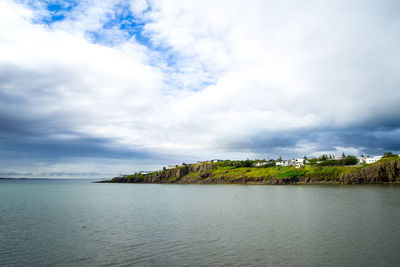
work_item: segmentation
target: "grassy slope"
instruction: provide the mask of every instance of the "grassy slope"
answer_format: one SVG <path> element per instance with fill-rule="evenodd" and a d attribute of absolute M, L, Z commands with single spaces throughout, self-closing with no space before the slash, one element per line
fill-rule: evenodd
<path fill-rule="evenodd" d="M 253 167 L 247 168 L 224 167 L 221 163 L 218 164 L 218 168 L 211 171 L 212 174 L 217 178 L 223 178 L 226 180 L 234 180 L 240 177 L 258 178 L 262 178 L 266 181 L 273 178 L 279 179 L 282 178 L 290 178 L 305 177 L 314 180 L 336 180 L 343 174 L 352 173 L 369 166 L 379 165 L 385 163 L 392 161 L 399 160 L 400 157 L 390 157 L 384 158 L 374 164 L 358 166 L 314 166 L 308 165 L 298 168 L 292 166 L 286 167 L 277 167 L 257 168 Z"/>
<path fill-rule="evenodd" d="M 369 165 L 355 166 L 312 166 L 308 165 L 298 168 L 292 166 L 288 167 L 268 167 L 264 168 L 248 167 L 241 167 L 225 166 L 224 163 L 208 163 L 215 165 L 216 168 L 207 171 L 209 177 L 205 179 L 199 179 L 202 173 L 200 171 L 190 172 L 184 176 L 177 179 L 176 172 L 179 168 L 183 168 L 182 166 L 172 170 L 167 170 L 167 172 L 172 172 L 168 179 L 162 177 L 162 181 L 166 183 L 174 183 L 185 182 L 190 178 L 191 183 L 197 183 L 198 180 L 204 183 L 214 180 L 230 183 L 241 182 L 250 182 L 254 181 L 261 182 L 267 182 L 272 179 L 299 178 L 306 178 L 312 181 L 337 181 L 342 174 L 353 173 L 368 166 L 377 165 L 400 159 L 400 157 L 393 157 L 389 158 L 384 158 L 378 162 Z M 151 174 L 143 175 L 139 174 L 133 175 L 128 175 L 123 179 L 134 179 L 146 182 L 147 178 L 155 174 L 162 174 L 166 171 L 162 171 Z"/>
<path fill-rule="evenodd" d="M 223 178 L 226 180 L 232 180 L 236 179 L 240 177 L 257 178 L 263 178 L 264 181 L 268 180 L 272 178 L 285 178 L 306 177 L 312 179 L 331 179 L 335 177 L 339 177 L 341 174 L 353 172 L 359 169 L 364 168 L 364 166 L 356 166 L 346 167 L 344 166 L 326 167 L 306 166 L 298 168 L 292 167 L 278 167 L 256 168 L 242 168 L 224 167 L 220 166 L 220 167 L 211 171 L 214 177 L 219 178 Z"/>

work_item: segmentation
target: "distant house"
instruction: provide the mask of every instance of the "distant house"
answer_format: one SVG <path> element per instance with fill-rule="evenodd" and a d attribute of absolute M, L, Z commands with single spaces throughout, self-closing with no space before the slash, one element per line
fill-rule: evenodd
<path fill-rule="evenodd" d="M 305 163 L 306 165 L 307 161 L 303 158 L 300 158 L 292 160 L 292 166 L 295 166 L 297 168 L 302 167 L 300 166 L 304 166 Z"/>
<path fill-rule="evenodd" d="M 307 161 L 303 158 L 299 158 L 294 160 L 295 164 L 299 164 L 304 165 L 306 162 Z"/>
<path fill-rule="evenodd" d="M 267 162 L 256 162 L 255 164 L 254 162 L 254 167 L 258 167 L 263 166 L 267 164 Z"/>
<path fill-rule="evenodd" d="M 285 161 L 280 161 L 276 162 L 276 166 L 291 166 L 291 161 L 289 160 L 283 160 Z"/>
<path fill-rule="evenodd" d="M 363 164 L 367 162 L 366 161 L 367 157 L 357 157 L 358 162 L 359 164 Z"/>
<path fill-rule="evenodd" d="M 217 159 L 213 159 L 211 162 L 215 163 L 218 162 L 223 162 L 223 160 Z"/>
<path fill-rule="evenodd" d="M 168 164 L 167 169 L 173 169 L 177 167 L 179 165 L 169 165 Z"/>
<path fill-rule="evenodd" d="M 308 162 L 302 158 L 297 158 L 299 159 L 287 160 L 279 162 L 276 162 L 276 166 L 296 166 L 296 168 L 298 168 L 304 165 L 304 164 Z"/>
<path fill-rule="evenodd" d="M 383 157 L 381 156 L 376 156 L 372 157 L 366 158 L 365 162 L 366 164 L 370 164 L 374 163 L 378 161 Z"/>

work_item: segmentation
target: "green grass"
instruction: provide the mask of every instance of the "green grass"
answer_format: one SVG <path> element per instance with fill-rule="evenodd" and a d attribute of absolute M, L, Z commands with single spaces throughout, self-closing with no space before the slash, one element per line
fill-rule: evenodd
<path fill-rule="evenodd" d="M 200 176 L 200 172 L 198 171 L 196 172 L 192 172 L 184 176 L 183 178 L 186 178 L 191 177 L 194 181 L 198 180 L 199 176 Z"/>
<path fill-rule="evenodd" d="M 284 167 L 276 167 L 258 168 L 252 167 L 244 168 L 224 167 L 220 167 L 211 171 L 214 177 L 219 178 L 225 178 L 225 180 L 232 180 L 237 179 L 243 177 L 263 178 L 266 180 L 273 178 L 286 178 L 307 177 L 313 179 L 328 179 L 337 178 L 341 175 L 345 173 L 351 173 L 366 166 L 349 166 L 351 167 L 343 166 L 311 166 L 307 165 L 299 168 L 296 168 L 292 166 Z"/>
<path fill-rule="evenodd" d="M 302 177 L 306 176 L 307 170 L 303 169 L 297 169 L 295 170 L 289 170 L 276 176 L 276 178 L 291 178 Z"/>
<path fill-rule="evenodd" d="M 233 182 L 241 180 L 246 180 L 250 181 L 254 178 L 253 180 L 262 181 L 262 180 L 266 181 L 273 178 L 281 179 L 286 178 L 294 178 L 305 177 L 314 180 L 327 180 L 331 181 L 337 179 L 342 175 L 348 173 L 352 173 L 358 170 L 372 165 L 379 164 L 395 160 L 400 160 L 399 156 L 395 157 L 390 157 L 384 158 L 376 163 L 369 165 L 365 164 L 361 166 L 316 166 L 308 165 L 297 168 L 293 166 L 283 167 L 267 167 L 263 168 L 255 167 L 243 167 L 227 166 L 221 163 L 207 163 L 210 164 L 214 164 L 216 168 L 208 170 L 210 177 L 206 179 L 214 179 L 223 180 L 229 182 Z M 188 179 L 195 181 L 199 179 L 201 173 L 198 171 L 187 174 L 179 180 Z M 140 175 L 142 174 L 138 174 L 134 175 L 127 175 L 126 178 L 135 178 L 144 179 L 153 174 Z M 168 180 L 168 182 L 174 182 L 178 180 L 177 176 L 173 170 L 172 176 Z"/>
<path fill-rule="evenodd" d="M 395 156 L 391 157 L 384 157 L 380 160 L 378 162 L 372 163 L 376 165 L 377 164 L 381 163 L 388 162 L 396 160 L 399 160 L 400 158 L 400 156 Z"/>

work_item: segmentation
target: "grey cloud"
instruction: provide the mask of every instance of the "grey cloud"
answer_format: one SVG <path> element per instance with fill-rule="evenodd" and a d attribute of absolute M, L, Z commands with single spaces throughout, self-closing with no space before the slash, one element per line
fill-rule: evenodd
<path fill-rule="evenodd" d="M 319 151 L 323 152 L 328 151 L 335 151 L 336 147 L 353 148 L 358 149 L 361 153 L 374 155 L 383 153 L 389 151 L 400 153 L 400 127 L 388 129 L 378 128 L 372 129 L 365 126 L 357 128 L 350 127 L 339 129 L 323 129 L 319 128 L 303 130 L 290 131 L 275 133 L 259 133 L 247 139 L 234 141 L 224 144 L 225 148 L 230 151 L 245 151 L 274 156 L 282 154 L 289 156 L 301 156 Z M 304 144 L 310 148 L 304 150 Z"/>
<path fill-rule="evenodd" d="M 44 159 L 48 161 L 57 161 L 64 158 L 107 158 L 114 159 L 137 158 L 142 159 L 154 156 L 150 152 L 143 150 L 126 149 L 122 147 L 116 147 L 107 139 L 82 137 L 70 140 L 38 138 L 28 140 L 8 140 L 0 144 L 1 149 L 0 153 L 0 157 L 11 158 L 21 158 Z"/>
<path fill-rule="evenodd" d="M 37 173 L 29 172 L 0 172 L 0 178 L 11 178 L 15 177 L 30 178 L 50 178 L 55 177 L 53 178 L 62 177 L 69 177 L 67 178 L 81 177 L 100 178 L 105 175 L 110 175 L 98 172 L 71 172 L 65 171 L 67 172 L 41 172 Z"/>
<path fill-rule="evenodd" d="M 17 177 L 15 176 L 22 177 L 30 177 L 34 175 L 32 172 L 27 172 L 23 173 L 19 172 L 0 172 L 0 177 L 2 178 Z"/>

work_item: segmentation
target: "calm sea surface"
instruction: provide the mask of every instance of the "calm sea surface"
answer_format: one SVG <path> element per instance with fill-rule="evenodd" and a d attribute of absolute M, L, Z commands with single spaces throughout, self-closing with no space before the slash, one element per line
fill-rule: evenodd
<path fill-rule="evenodd" d="M 94 184 L 87 180 L 0 180 L 0 266 L 249 266 L 400 266 L 400 186 L 257 186 L 235 185 L 188 185 Z"/>

